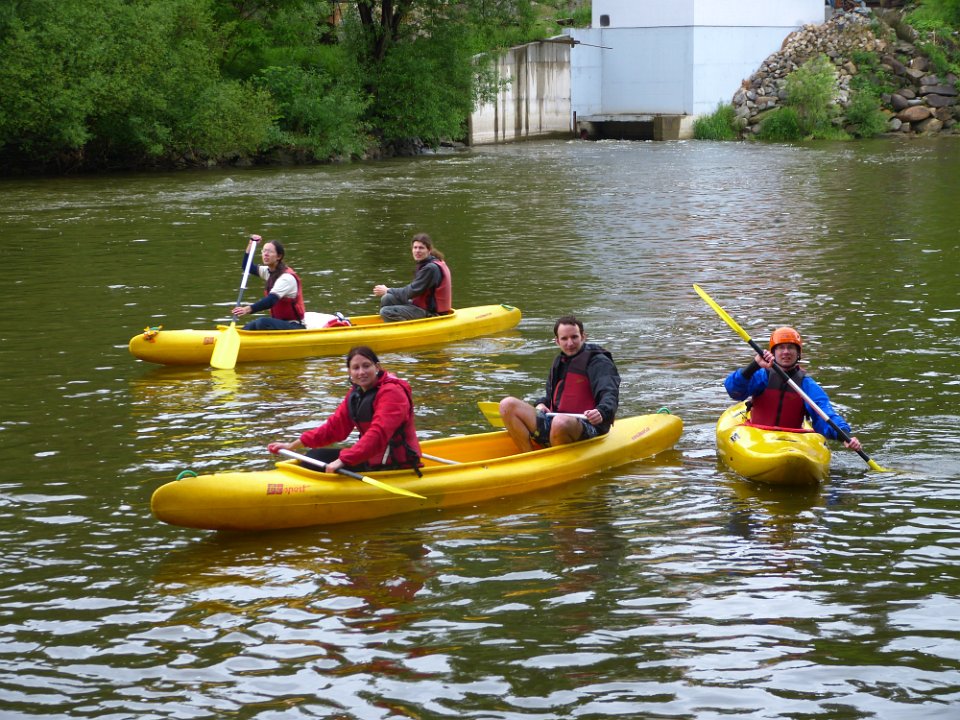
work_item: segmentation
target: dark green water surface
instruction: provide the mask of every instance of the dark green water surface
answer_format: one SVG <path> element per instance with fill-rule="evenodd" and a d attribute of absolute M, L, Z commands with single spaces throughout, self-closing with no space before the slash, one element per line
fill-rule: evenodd
<path fill-rule="evenodd" d="M 7 280 L 0 333 L 0 719 L 25 718 L 484 718 L 951 718 L 960 715 L 960 367 L 956 354 L 960 316 L 960 143 L 944 140 L 779 146 L 699 143 L 545 142 L 362 165 L 0 182 L 1 244 Z M 417 231 L 429 231 L 454 268 L 457 306 L 507 302 L 523 310 L 521 325 L 500 335 L 381 358 L 415 387 L 421 436 L 485 431 L 476 401 L 538 394 L 554 351 L 553 319 L 572 310 L 585 321 L 588 337 L 612 350 L 623 376 L 622 414 L 671 409 L 686 425 L 675 451 L 538 494 L 442 512 L 398 516 L 368 523 L 251 535 L 226 535 L 166 526 L 149 515 L 150 492 L 181 472 L 269 468 L 266 444 L 312 427 L 335 407 L 346 388 L 342 357 L 240 365 L 234 374 L 149 366 L 130 357 L 126 342 L 146 326 L 205 328 L 224 321 L 237 294 L 242 250 L 249 232 L 280 239 L 305 283 L 309 310 L 373 313 L 373 284 L 401 285 L 410 278 L 409 238 Z M 804 359 L 875 460 L 901 472 L 874 474 L 859 457 L 835 444 L 831 479 L 815 492 L 774 491 L 750 485 L 717 464 L 712 426 L 728 402 L 721 385 L 724 374 L 750 360 L 750 349 L 692 292 L 698 282 L 760 341 L 778 324 L 795 324 L 805 338 Z"/>

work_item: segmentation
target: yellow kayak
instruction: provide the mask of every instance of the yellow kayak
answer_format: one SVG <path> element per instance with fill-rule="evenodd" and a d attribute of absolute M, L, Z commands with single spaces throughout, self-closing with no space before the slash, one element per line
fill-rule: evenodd
<path fill-rule="evenodd" d="M 758 428 L 742 424 L 750 417 L 744 402 L 725 410 L 716 425 L 716 442 L 720 459 L 735 472 L 750 480 L 775 485 L 812 485 L 820 483 L 828 477 L 831 454 L 822 435 L 812 432 L 796 432 Z"/>
<path fill-rule="evenodd" d="M 651 457 L 674 446 L 682 433 L 683 421 L 672 415 L 662 413 L 618 419 L 608 435 L 572 444 L 520 453 L 504 431 L 423 441 L 423 454 L 457 463 L 451 464 L 425 458 L 420 479 L 411 469 L 368 473 L 371 478 L 422 496 L 425 500 L 394 494 L 355 479 L 312 471 L 293 461 L 277 462 L 274 469 L 250 472 L 228 472 L 183 478 L 164 484 L 152 494 L 151 509 L 157 519 L 178 526 L 216 530 L 257 531 L 339 523 L 477 503 L 501 497 L 540 490 L 639 459 Z"/>
<path fill-rule="evenodd" d="M 238 331 L 240 339 L 237 362 L 260 362 L 319 356 L 345 355 L 351 348 L 360 345 L 368 345 L 378 352 L 412 349 L 495 333 L 516 326 L 521 318 L 520 310 L 509 305 L 502 304 L 460 308 L 447 315 L 414 320 L 386 323 L 377 315 L 350 317 L 351 325 L 316 329 L 269 331 Z M 207 330 L 169 330 L 149 328 L 129 341 L 129 350 L 137 359 L 167 365 L 209 365 L 216 342 L 225 330 L 226 325 Z"/>

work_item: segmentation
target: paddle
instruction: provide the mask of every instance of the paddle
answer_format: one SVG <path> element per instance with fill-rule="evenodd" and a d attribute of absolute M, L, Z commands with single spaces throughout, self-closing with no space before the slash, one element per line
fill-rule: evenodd
<path fill-rule="evenodd" d="M 504 427 L 504 422 L 499 411 L 499 403 L 490 401 L 480 401 L 476 404 L 484 415 L 487 421 L 494 427 Z M 586 415 L 573 413 L 556 413 L 552 412 L 546 414 L 549 416 L 567 415 L 572 417 L 576 417 L 582 419 L 586 419 Z"/>
<path fill-rule="evenodd" d="M 391 493 L 426 500 L 427 498 L 423 496 L 412 492 L 354 472 L 343 468 L 338 468 L 336 473 L 361 481 L 384 490 Z M 312 464 L 322 469 L 326 468 L 327 464 L 319 460 L 285 449 L 280 449 L 279 454 L 304 462 Z"/>
<path fill-rule="evenodd" d="M 213 368 L 222 369 L 233 369 L 237 361 L 240 345 L 240 337 L 236 327 L 236 316 L 232 316 L 231 322 L 228 328 L 222 332 L 214 347 L 210 363 Z M 235 307 L 240 304 L 246 285 L 257 241 L 251 238 L 251 243 L 248 247 L 248 253 L 238 297 Z"/>
<path fill-rule="evenodd" d="M 849 434 L 843 430 L 794 382 L 780 366 L 775 363 L 771 366 L 804 401 L 811 408 L 846 442 L 850 442 L 851 438 Z M 749 335 L 746 331 L 742 328 L 701 288 L 695 283 L 693 287 L 697 293 L 742 339 L 746 341 L 757 354 L 762 356 L 763 350 Z M 857 454 L 874 470 L 880 472 L 894 472 L 892 470 L 881 466 L 869 457 L 862 449 L 857 449 Z"/>

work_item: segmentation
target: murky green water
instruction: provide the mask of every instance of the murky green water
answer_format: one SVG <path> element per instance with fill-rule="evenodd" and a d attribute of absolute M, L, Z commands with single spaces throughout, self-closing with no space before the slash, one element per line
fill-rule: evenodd
<path fill-rule="evenodd" d="M 0 322 L 0 541 L 0 718 L 560 718 L 565 717 L 950 718 L 960 711 L 960 365 L 956 358 L 960 297 L 960 145 L 942 140 L 787 147 L 699 143 L 541 143 L 358 166 L 7 182 L 0 184 L 1 247 L 9 280 Z M 383 362 L 415 385 L 422 436 L 485 430 L 475 401 L 538 392 L 554 350 L 549 340 L 555 316 L 573 310 L 585 320 L 589 337 L 613 350 L 623 377 L 623 413 L 636 414 L 667 406 L 686 423 L 676 451 L 541 494 L 437 513 L 400 516 L 366 524 L 242 536 L 199 532 L 162 525 L 149 516 L 149 493 L 181 471 L 268 467 L 267 442 L 310 428 L 335 406 L 346 387 L 341 358 L 239 366 L 235 375 L 147 366 L 129 356 L 125 343 L 147 325 L 205 327 L 224 320 L 236 296 L 243 239 L 252 231 L 281 239 L 306 285 L 310 310 L 373 312 L 372 285 L 405 283 L 411 270 L 408 238 L 420 229 L 431 233 L 454 267 L 457 305 L 512 302 L 525 312 L 517 330 L 409 355 L 387 354 Z M 818 492 L 790 493 L 756 488 L 717 466 L 712 425 L 727 403 L 720 384 L 727 371 L 749 360 L 749 348 L 691 291 L 700 283 L 757 339 L 787 321 L 804 333 L 809 371 L 824 385 L 873 458 L 901 473 L 873 474 L 859 457 L 836 447 L 831 480 Z"/>

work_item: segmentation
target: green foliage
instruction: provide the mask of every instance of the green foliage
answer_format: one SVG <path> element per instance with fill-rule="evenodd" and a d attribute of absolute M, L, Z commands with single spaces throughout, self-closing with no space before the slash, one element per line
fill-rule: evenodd
<path fill-rule="evenodd" d="M 718 140 L 734 140 L 738 138 L 739 134 L 734 107 L 730 104 L 719 103 L 713 114 L 698 117 L 694 122 L 693 131 L 695 139 Z"/>
<path fill-rule="evenodd" d="M 257 77 L 258 85 L 272 97 L 277 106 L 277 143 L 287 146 L 301 146 L 307 148 L 315 158 L 321 159 L 362 154 L 367 144 L 362 117 L 369 101 L 351 83 L 337 83 L 319 70 L 288 65 L 268 67 Z"/>
<path fill-rule="evenodd" d="M 501 82 L 490 65 L 473 59 L 484 51 L 557 34 L 562 26 L 589 24 L 590 4 L 579 0 L 358 0 L 348 3 L 317 0 L 0 0 L 0 158 L 5 168 L 88 169 L 221 161 L 281 149 L 302 158 L 329 158 L 364 153 L 374 135 L 385 142 L 416 137 L 430 143 L 462 136 L 467 118 L 478 101 L 491 96 Z"/>
<path fill-rule="evenodd" d="M 855 50 L 851 52 L 850 59 L 857 67 L 858 72 L 851 78 L 851 89 L 855 91 L 869 90 L 875 93 L 893 93 L 899 88 L 899 84 L 894 76 L 882 66 L 878 54 L 874 52 L 861 50 Z"/>
<path fill-rule="evenodd" d="M 377 89 L 372 110 L 376 126 L 387 141 L 416 137 L 434 145 L 444 138 L 461 138 L 464 132 L 464 121 L 474 107 L 473 77 L 471 57 L 464 54 L 464 48 L 451 33 L 438 33 L 411 43 L 397 45 L 377 69 Z"/>
<path fill-rule="evenodd" d="M 957 31 L 960 26 L 960 0 L 925 0 L 921 4 L 909 13 L 906 17 L 907 22 L 920 32 L 924 39 L 916 44 L 930 60 L 935 72 L 941 76 L 951 73 L 960 74 L 960 43 L 957 38 Z"/>
<path fill-rule="evenodd" d="M 795 108 L 787 106 L 776 109 L 769 113 L 760 124 L 760 128 L 757 134 L 758 139 L 779 142 L 797 141 L 804 138 L 805 134 L 800 116 Z"/>
<path fill-rule="evenodd" d="M 818 130 L 823 130 L 829 123 L 835 90 L 835 72 L 833 64 L 826 56 L 822 54 L 805 63 L 787 76 L 785 88 L 787 96 L 786 104 L 794 109 L 798 119 L 803 136 L 815 136 Z"/>
<path fill-rule="evenodd" d="M 924 0 L 906 16 L 907 22 L 919 31 L 934 31 L 945 28 L 956 29 L 960 24 L 960 0 Z"/>
<path fill-rule="evenodd" d="M 0 44 L 0 99 L 0 151 L 20 164 L 97 167 L 126 166 L 184 153 L 212 157 L 222 152 L 251 152 L 261 144 L 263 129 L 272 115 L 269 99 L 238 83 L 222 81 L 216 62 L 216 38 L 203 5 L 190 0 L 162 0 L 133 4 L 120 0 L 38 0 L 20 5 Z"/>
<path fill-rule="evenodd" d="M 869 89 L 863 89 L 853 93 L 849 104 L 846 109 L 845 113 L 848 125 L 852 127 L 852 131 L 855 136 L 863 138 L 873 137 L 886 131 L 888 127 L 888 120 L 886 115 L 882 112 L 880 99 L 875 92 Z"/>

